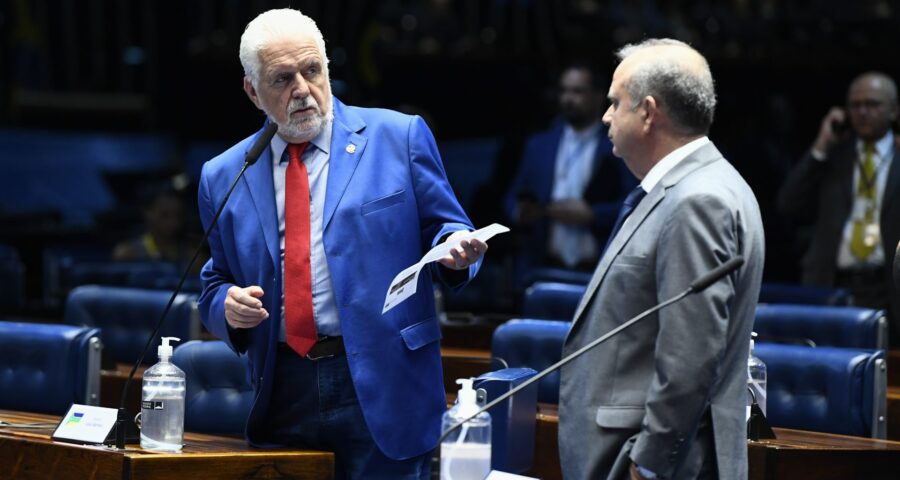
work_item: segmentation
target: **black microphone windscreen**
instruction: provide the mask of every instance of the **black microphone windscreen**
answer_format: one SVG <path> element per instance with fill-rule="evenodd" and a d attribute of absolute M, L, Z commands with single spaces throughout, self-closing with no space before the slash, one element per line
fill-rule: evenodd
<path fill-rule="evenodd" d="M 263 151 L 268 146 L 278 129 L 278 125 L 274 122 L 270 121 L 269 122 L 257 138 L 256 140 L 246 154 L 245 161 L 248 165 L 252 165 L 256 162 Z"/>
<path fill-rule="evenodd" d="M 696 280 L 690 285 L 691 291 L 695 293 L 705 289 L 723 277 L 739 267 L 745 262 L 743 256 L 737 256 L 722 264 Z"/>

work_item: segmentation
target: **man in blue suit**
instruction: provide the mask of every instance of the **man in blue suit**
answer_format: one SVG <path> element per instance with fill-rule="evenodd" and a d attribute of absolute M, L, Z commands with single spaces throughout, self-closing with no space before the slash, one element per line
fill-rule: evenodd
<path fill-rule="evenodd" d="M 527 142 L 517 173 L 505 198 L 505 207 L 508 219 L 520 227 L 525 245 L 518 259 L 517 278 L 527 283 L 533 268 L 544 266 L 591 271 L 595 265 L 625 196 L 638 183 L 619 159 L 613 157 L 607 129 L 600 121 L 605 99 L 605 86 L 599 72 L 586 62 L 575 62 L 568 66 L 560 76 L 559 107 L 562 118 L 549 129 L 532 136 Z"/>
<path fill-rule="evenodd" d="M 487 244 L 457 239 L 473 228 L 447 181 L 432 134 L 422 119 L 390 111 L 346 106 L 331 95 L 324 41 L 314 21 L 297 11 L 284 9 L 265 12 L 249 23 L 241 39 L 240 56 L 245 73 L 244 89 L 253 102 L 279 130 L 258 162 L 247 170 L 209 237 L 212 257 L 202 271 L 201 316 L 206 327 L 236 351 L 249 355 L 250 380 L 257 393 L 246 427 L 247 439 L 256 446 L 286 445 L 335 451 L 337 478 L 430 478 L 429 456 L 438 441 L 441 415 L 446 409 L 439 344 L 440 335 L 429 274 L 418 285 L 419 292 L 383 315 L 381 310 L 391 278 L 441 241 L 458 243 L 451 254 L 428 268 L 450 286 L 461 287 L 475 276 Z M 205 164 L 198 192 L 203 225 L 208 227 L 258 132 Z"/>

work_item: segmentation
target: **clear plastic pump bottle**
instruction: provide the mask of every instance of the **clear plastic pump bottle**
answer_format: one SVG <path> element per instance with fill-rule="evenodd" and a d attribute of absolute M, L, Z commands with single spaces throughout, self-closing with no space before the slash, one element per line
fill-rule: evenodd
<path fill-rule="evenodd" d="M 441 445 L 441 470 L 440 480 L 453 480 L 484 479 L 491 471 L 491 418 L 487 412 L 482 412 L 449 435 Z M 459 379 L 455 382 L 461 385 L 457 398 L 457 403 L 442 416 L 442 433 L 477 412 L 479 408 L 476 397 L 476 392 L 472 387 L 473 379 Z"/>
<path fill-rule="evenodd" d="M 141 428 L 140 443 L 142 448 L 170 452 L 180 451 L 183 445 L 185 394 L 185 373 L 170 361 L 173 349 L 169 344 L 170 340 L 181 341 L 175 337 L 162 337 L 158 352 L 159 362 L 146 370 L 143 376 L 141 411 Z"/>
<path fill-rule="evenodd" d="M 752 332 L 753 337 L 750 341 L 750 352 L 748 360 L 748 387 L 752 390 L 758 404 L 764 415 L 767 415 L 766 402 L 767 394 L 766 387 L 767 377 L 766 364 L 753 354 L 755 343 L 756 332 Z M 747 402 L 748 410 L 752 403 L 753 399 L 748 391 L 748 398 Z"/>

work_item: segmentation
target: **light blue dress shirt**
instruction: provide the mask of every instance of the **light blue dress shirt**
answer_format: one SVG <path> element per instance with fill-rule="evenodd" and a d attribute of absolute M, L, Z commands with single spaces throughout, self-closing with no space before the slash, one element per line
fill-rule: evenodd
<path fill-rule="evenodd" d="M 323 243 L 323 215 L 330 159 L 330 147 L 332 131 L 332 123 L 328 122 L 318 136 L 312 140 L 303 153 L 302 159 L 307 169 L 310 193 L 310 260 L 312 280 L 312 297 L 314 317 L 317 329 L 319 335 L 337 336 L 341 334 L 340 323 L 332 286 L 332 282 Z M 284 249 L 285 221 L 284 217 L 285 185 L 285 175 L 289 160 L 287 152 L 287 142 L 276 134 L 269 145 L 272 151 L 274 187 L 279 230 L 282 285 L 284 285 Z M 284 303 L 284 290 L 282 294 L 279 341 L 285 342 Z"/>

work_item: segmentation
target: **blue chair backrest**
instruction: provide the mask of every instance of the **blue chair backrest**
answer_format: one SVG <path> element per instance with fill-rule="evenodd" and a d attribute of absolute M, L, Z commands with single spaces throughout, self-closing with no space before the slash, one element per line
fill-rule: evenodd
<path fill-rule="evenodd" d="M 0 404 L 0 409 L 14 410 L 55 414 L 64 414 L 73 403 L 99 405 L 100 369 L 100 355 L 102 347 L 99 329 L 52 324 L 26 323 L 0 321 Z"/>
<path fill-rule="evenodd" d="M 97 285 L 124 286 L 138 288 L 154 288 L 156 283 L 161 279 L 179 279 L 183 269 L 175 263 L 169 262 L 142 261 L 126 262 L 106 261 L 108 262 L 88 262 L 74 264 L 71 269 L 68 280 L 71 288 L 83 285 Z"/>
<path fill-rule="evenodd" d="M 535 418 L 537 394 L 537 384 L 533 384 L 488 410 L 492 421 L 492 438 L 491 467 L 495 470 L 511 473 L 521 473 L 529 469 L 533 462 L 535 427 Z M 529 368 L 508 368 L 485 373 L 475 379 L 474 388 L 486 390 L 486 402 L 492 401 L 535 376 L 538 372 Z"/>
<path fill-rule="evenodd" d="M 175 348 L 172 361 L 186 373 L 185 429 L 189 431 L 214 434 L 243 434 L 254 396 L 254 391 L 247 379 L 247 356 L 239 356 L 222 341 L 190 341 Z"/>
<path fill-rule="evenodd" d="M 846 289 L 821 287 L 805 285 L 766 282 L 761 285 L 759 303 L 815 305 L 848 306 L 850 301 L 850 294 Z"/>
<path fill-rule="evenodd" d="M 767 416 L 770 424 L 774 426 L 831 433 L 882 438 L 886 438 L 886 367 L 883 350 L 873 351 L 826 347 L 813 348 L 804 346 L 757 343 L 753 353 L 767 365 Z"/>
<path fill-rule="evenodd" d="M 754 329 L 760 336 L 760 341 L 789 341 L 807 339 L 812 341 L 814 345 L 864 349 L 887 349 L 888 335 L 888 326 L 885 311 L 856 307 L 842 307 L 799 305 L 783 305 L 767 304 L 757 306 Z"/>
<path fill-rule="evenodd" d="M 102 340 L 111 358 L 117 362 L 134 363 L 139 356 L 171 296 L 171 292 L 166 291 L 91 285 L 77 287 L 72 290 L 65 303 L 64 324 L 102 327 Z M 196 295 L 179 294 L 172 306 L 158 336 L 175 336 L 185 341 L 199 337 L 199 316 L 196 304 Z M 145 357 L 144 363 L 153 363 L 157 361 L 156 349 L 152 347 Z M 153 341 L 159 343 L 159 337 Z"/>
<path fill-rule="evenodd" d="M 54 307 L 61 306 L 69 292 L 76 286 L 73 277 L 73 272 L 79 264 L 90 263 L 110 262 L 111 246 L 92 244 L 65 244 L 49 246 L 44 249 L 42 257 L 43 267 L 43 300 L 46 305 Z"/>
<path fill-rule="evenodd" d="M 528 276 L 524 281 L 524 285 L 530 285 L 539 282 L 544 282 L 567 283 L 585 286 L 591 281 L 592 273 L 558 268 L 537 268 L 530 272 Z"/>
<path fill-rule="evenodd" d="M 524 319 L 513 319 L 499 326 L 494 332 L 492 340 L 492 356 L 501 358 L 506 361 L 508 366 L 517 368 L 524 367 L 540 371 L 560 360 L 564 341 L 572 323 L 552 320 Z M 538 401 L 546 403 L 558 403 L 560 378 L 559 371 L 554 371 L 538 381 Z"/>
<path fill-rule="evenodd" d="M 161 171 L 169 165 L 174 153 L 174 143 L 169 136 L 138 134 L 82 133 L 46 131 L 2 130 L 0 134 L 0 164 L 5 174 L 0 177 L 0 204 L 13 213 L 56 212 L 66 224 L 92 224 L 95 214 L 114 208 L 116 199 L 104 178 L 106 173 L 136 173 Z"/>
<path fill-rule="evenodd" d="M 585 285 L 551 282 L 536 282 L 526 289 L 524 298 L 522 315 L 527 318 L 571 321 L 586 289 Z"/>
<path fill-rule="evenodd" d="M 500 148 L 501 139 L 493 137 L 448 141 L 442 141 L 439 145 L 443 164 L 448 178 L 461 205 L 468 211 L 472 206 L 472 200 L 478 187 L 488 182 L 493 171 L 495 160 Z"/>

